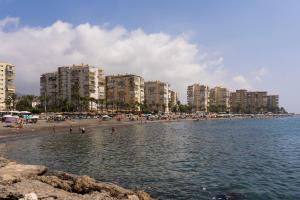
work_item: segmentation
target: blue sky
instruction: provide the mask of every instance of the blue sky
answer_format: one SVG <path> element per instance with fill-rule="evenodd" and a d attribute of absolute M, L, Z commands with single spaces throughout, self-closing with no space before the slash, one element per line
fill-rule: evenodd
<path fill-rule="evenodd" d="M 189 43 L 197 45 L 198 49 L 213 58 L 222 57 L 222 67 L 233 76 L 243 76 L 251 86 L 252 90 L 266 90 L 281 95 L 281 105 L 293 112 L 300 112 L 298 104 L 300 100 L 300 83 L 299 79 L 300 71 L 299 41 L 300 33 L 300 1 L 292 0 L 281 1 L 277 0 L 247 0 L 243 1 L 235 0 L 212 1 L 190 0 L 181 1 L 167 0 L 155 0 L 147 1 L 129 0 L 85 1 L 69 0 L 61 1 L 57 0 L 39 1 L 28 0 L 24 1 L 18 0 L 0 0 L 0 20 L 6 17 L 19 17 L 21 27 L 29 27 L 34 28 L 51 26 L 58 20 L 71 24 L 75 26 L 86 23 L 103 27 L 110 30 L 117 26 L 121 26 L 128 31 L 142 29 L 146 34 L 159 33 L 165 33 L 173 37 L 187 35 Z M 21 82 L 19 82 L 20 88 L 26 89 Z M 8 62 L 15 63 L 12 59 Z"/>

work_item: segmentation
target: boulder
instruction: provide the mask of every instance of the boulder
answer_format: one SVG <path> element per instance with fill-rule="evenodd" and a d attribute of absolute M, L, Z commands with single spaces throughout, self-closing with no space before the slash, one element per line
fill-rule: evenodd
<path fill-rule="evenodd" d="M 47 171 L 47 167 L 39 165 L 24 165 L 16 163 L 0 157 L 0 199 L 19 200 L 35 200 L 39 199 L 48 200 L 119 200 L 153 200 L 148 194 L 142 191 L 134 192 L 111 183 L 98 182 L 94 179 L 87 176 L 80 176 L 58 171 Z"/>
<path fill-rule="evenodd" d="M 41 175 L 45 173 L 47 171 L 47 167 L 39 165 L 24 165 L 18 164 L 15 162 L 9 162 L 9 163 L 5 165 L 6 166 L 0 168 L 0 184 L 11 184 L 20 181 L 21 178 L 29 178 L 37 175 Z"/>

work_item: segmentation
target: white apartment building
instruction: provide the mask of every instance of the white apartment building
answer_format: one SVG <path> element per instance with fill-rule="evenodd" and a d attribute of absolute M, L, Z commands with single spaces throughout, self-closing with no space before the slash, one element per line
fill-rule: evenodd
<path fill-rule="evenodd" d="M 7 63 L 0 63 L 0 110 L 6 110 L 7 108 L 5 102 L 5 100 L 11 96 L 13 93 L 14 95 L 16 91 L 15 86 L 15 66 L 11 64 Z"/>
<path fill-rule="evenodd" d="M 58 67 L 58 72 L 48 73 L 41 75 L 41 79 L 40 83 L 41 87 L 41 96 L 47 96 L 48 102 L 55 103 L 59 100 L 66 100 L 73 103 L 78 103 L 82 97 L 88 98 L 101 99 L 105 100 L 105 80 L 104 73 L 103 69 L 84 64 L 79 65 L 75 65 Z M 89 103 L 92 104 L 92 108 L 96 110 L 96 104 L 91 102 Z"/>
<path fill-rule="evenodd" d="M 188 105 L 192 106 L 193 113 L 194 112 L 201 111 L 206 112 L 208 111 L 209 101 L 209 87 L 204 85 L 197 84 L 193 84 L 193 85 L 188 86 L 187 91 L 187 101 Z"/>

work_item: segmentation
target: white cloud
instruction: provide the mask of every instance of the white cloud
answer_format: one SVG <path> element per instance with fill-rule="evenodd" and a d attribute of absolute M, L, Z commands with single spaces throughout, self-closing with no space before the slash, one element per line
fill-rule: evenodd
<path fill-rule="evenodd" d="M 266 68 L 263 67 L 259 69 L 253 73 L 255 77 L 255 80 L 261 82 L 263 78 L 268 72 Z"/>
<path fill-rule="evenodd" d="M 4 28 L 9 25 L 13 25 L 13 26 L 17 27 L 19 23 L 19 18 L 17 17 L 9 17 L 9 16 L 1 20 L 0 21 L 0 29 Z"/>
<path fill-rule="evenodd" d="M 234 83 L 223 65 L 223 58 L 219 57 L 215 57 L 199 49 L 197 45 L 189 42 L 186 34 L 174 36 L 164 33 L 155 33 L 147 34 L 141 29 L 131 31 L 119 26 L 109 29 L 105 27 L 91 25 L 87 23 L 76 26 L 62 21 L 58 21 L 47 27 L 18 27 L 16 30 L 7 32 L 0 29 L 0 39 L 1 43 L 0 47 L 1 57 L 4 61 L 15 64 L 17 68 L 17 90 L 22 93 L 34 93 L 38 94 L 39 88 L 39 78 L 40 74 L 50 71 L 54 71 L 59 66 L 80 63 L 87 63 L 96 66 L 101 66 L 105 69 L 105 74 L 130 73 L 141 75 L 147 80 L 160 80 L 169 82 L 174 90 L 179 91 L 181 99 L 185 101 L 186 97 L 186 89 L 187 85 L 197 82 L 210 85 L 210 86 L 221 85 L 229 86 L 236 83 L 242 86 L 249 84 L 239 76 L 234 78 Z M 8 18 L 0 21 L 0 25 L 5 26 L 8 24 L 18 24 L 20 18 Z"/>
<path fill-rule="evenodd" d="M 248 89 L 248 90 L 252 89 L 252 87 L 248 80 L 242 75 L 237 75 L 233 77 L 233 80 L 235 84 L 235 89 L 243 88 L 244 89 Z"/>

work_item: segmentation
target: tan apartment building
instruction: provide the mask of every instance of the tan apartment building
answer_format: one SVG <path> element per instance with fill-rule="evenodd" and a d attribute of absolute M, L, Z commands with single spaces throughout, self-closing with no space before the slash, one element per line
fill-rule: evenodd
<path fill-rule="evenodd" d="M 58 72 L 48 73 L 41 75 L 40 83 L 41 89 L 41 96 L 47 96 L 49 102 L 56 104 L 59 101 L 66 100 L 75 104 L 78 106 L 82 98 L 93 98 L 97 100 L 100 99 L 105 99 L 105 79 L 103 69 L 92 66 L 85 64 L 81 64 L 79 65 L 75 65 L 58 67 Z M 93 102 L 89 102 L 89 107 L 96 110 L 96 104 Z"/>
<path fill-rule="evenodd" d="M 268 99 L 267 92 L 263 91 L 254 91 L 240 90 L 236 90 L 236 92 L 231 93 L 230 98 L 230 107 L 231 112 L 236 113 L 249 113 L 253 114 L 258 113 L 264 113 L 268 111 Z"/>
<path fill-rule="evenodd" d="M 268 111 L 271 112 L 277 113 L 279 110 L 279 95 L 268 95 L 267 98 L 267 103 Z"/>
<path fill-rule="evenodd" d="M 128 109 L 128 107 L 133 107 L 137 110 L 141 110 L 140 109 L 139 103 L 140 104 L 144 103 L 144 80 L 142 77 L 135 75 L 129 74 L 125 74 L 127 75 L 120 75 L 106 76 L 106 101 L 109 109 L 115 109 L 116 105 L 114 104 L 118 104 L 121 108 L 119 109 Z"/>
<path fill-rule="evenodd" d="M 246 112 L 247 104 L 247 90 L 242 89 L 240 90 L 236 90 L 236 92 L 232 92 L 230 95 L 230 108 L 231 112 L 236 113 L 244 113 Z"/>
<path fill-rule="evenodd" d="M 215 88 L 210 89 L 209 98 L 209 111 L 214 112 L 228 112 L 230 108 L 230 101 L 229 103 L 230 97 L 230 93 L 228 89 L 226 88 L 219 87 L 215 87 Z"/>
<path fill-rule="evenodd" d="M 177 94 L 178 93 L 172 90 L 169 90 L 169 106 L 170 108 L 169 109 L 172 107 L 177 105 L 178 98 Z"/>
<path fill-rule="evenodd" d="M 247 102 L 246 113 L 263 113 L 267 112 L 267 92 L 263 91 L 262 92 L 258 91 L 253 91 L 255 92 L 248 92 L 247 95 Z"/>
<path fill-rule="evenodd" d="M 16 93 L 15 82 L 15 76 L 16 74 L 15 70 L 15 66 L 11 64 L 7 63 L 0 63 L 0 110 L 6 110 L 8 109 L 5 103 L 6 99 L 10 97 L 11 95 Z"/>
<path fill-rule="evenodd" d="M 192 106 L 193 113 L 194 112 L 201 111 L 206 112 L 208 111 L 209 101 L 209 87 L 204 85 L 197 84 L 193 84 L 193 85 L 188 86 L 187 91 L 187 101 L 188 105 Z"/>
<path fill-rule="evenodd" d="M 164 82 L 158 81 L 148 81 L 146 82 L 145 83 L 145 88 L 144 93 L 145 91 L 145 103 L 152 112 L 154 111 L 161 112 L 169 112 L 169 84 Z"/>

